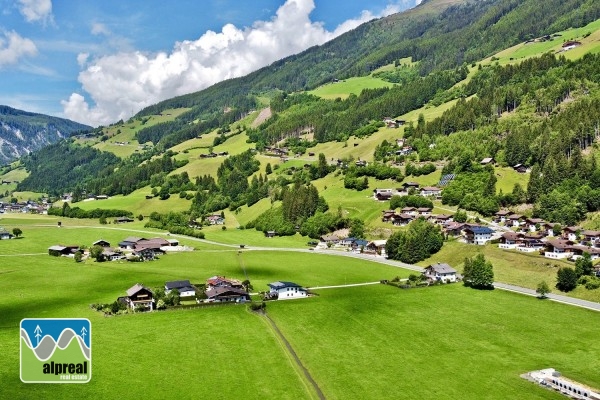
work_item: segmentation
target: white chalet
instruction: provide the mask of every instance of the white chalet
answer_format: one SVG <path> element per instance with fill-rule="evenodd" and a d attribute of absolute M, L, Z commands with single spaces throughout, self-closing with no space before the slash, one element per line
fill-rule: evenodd
<path fill-rule="evenodd" d="M 456 270 L 447 264 L 445 263 L 437 263 L 429 265 L 424 271 L 423 274 L 428 278 L 433 280 L 451 282 L 456 282 L 457 279 Z"/>
<path fill-rule="evenodd" d="M 269 293 L 271 297 L 277 297 L 278 300 L 284 300 L 302 298 L 307 298 L 307 290 L 296 283 L 284 281 L 278 281 L 267 285 L 271 288 Z"/>

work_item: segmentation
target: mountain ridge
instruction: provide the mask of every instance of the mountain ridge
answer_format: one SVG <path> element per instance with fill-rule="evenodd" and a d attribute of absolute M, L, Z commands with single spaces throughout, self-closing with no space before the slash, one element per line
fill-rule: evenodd
<path fill-rule="evenodd" d="M 47 145 L 68 137 L 74 133 L 80 131 L 86 131 L 92 128 L 89 126 L 65 119 L 57 117 L 21 110 L 4 105 L 0 105 L 0 163 L 5 164 L 33 151 L 37 150 Z"/>

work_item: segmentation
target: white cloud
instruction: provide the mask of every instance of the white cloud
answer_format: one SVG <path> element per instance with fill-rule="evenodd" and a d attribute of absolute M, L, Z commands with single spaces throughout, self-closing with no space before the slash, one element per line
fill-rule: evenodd
<path fill-rule="evenodd" d="M 21 37 L 17 32 L 12 31 L 2 34 L 0 32 L 0 69 L 3 65 L 16 64 L 21 58 L 29 56 L 35 56 L 38 51 L 36 46 L 32 40 Z"/>
<path fill-rule="evenodd" d="M 110 35 L 110 31 L 105 25 L 101 23 L 96 22 L 92 24 L 91 33 L 94 35 Z"/>
<path fill-rule="evenodd" d="M 79 53 L 77 56 L 77 62 L 80 67 L 82 67 L 86 64 L 89 57 L 89 53 Z"/>
<path fill-rule="evenodd" d="M 322 23 L 311 21 L 309 15 L 315 7 L 314 0 L 287 0 L 277 11 L 275 16 L 269 21 L 257 21 L 250 27 L 241 29 L 227 23 L 220 32 L 208 31 L 196 40 L 187 40 L 176 43 L 172 51 L 149 54 L 138 51 L 113 54 L 90 60 L 80 54 L 77 58 L 81 65 L 87 65 L 86 69 L 80 72 L 78 80 L 93 102 L 92 106 L 79 94 L 72 94 L 70 98 L 62 101 L 65 117 L 92 125 L 105 125 L 121 119 L 126 119 L 144 107 L 165 99 L 203 89 L 222 80 L 245 75 L 284 57 L 300 52 L 312 46 L 322 44 L 368 20 L 388 14 L 376 15 L 366 11 L 358 18 L 346 21 L 331 32 L 326 30 Z M 393 8 L 389 7 L 383 13 L 391 13 Z"/>
<path fill-rule="evenodd" d="M 44 23 L 53 22 L 52 9 L 52 4 L 51 0 L 19 0 L 20 5 L 19 10 L 28 22 L 35 22 L 40 21 Z"/>

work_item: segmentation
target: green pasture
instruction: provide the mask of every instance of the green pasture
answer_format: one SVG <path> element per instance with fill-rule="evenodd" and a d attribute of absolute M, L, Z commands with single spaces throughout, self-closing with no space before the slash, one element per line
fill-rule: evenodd
<path fill-rule="evenodd" d="M 359 95 L 363 89 L 370 89 L 386 87 L 392 87 L 392 84 L 381 79 L 372 77 L 373 76 L 354 77 L 342 80 L 338 82 L 334 82 L 326 84 L 314 90 L 308 92 L 308 93 L 327 99 L 346 98 L 351 94 Z"/>
<path fill-rule="evenodd" d="M 539 41 L 528 43 L 521 43 L 517 45 L 499 52 L 495 55 L 501 65 L 522 61 L 528 58 L 535 57 L 547 52 L 553 52 L 564 56 L 570 59 L 576 59 L 581 57 L 587 53 L 596 53 L 600 51 L 600 20 L 596 20 L 583 27 L 577 28 L 573 28 L 557 33 L 559 36 L 555 37 L 548 41 Z M 580 41 L 582 45 L 574 49 L 562 52 L 562 44 L 566 41 L 572 40 Z M 483 63 L 490 63 L 492 58 L 488 58 Z"/>
<path fill-rule="evenodd" d="M 303 301 L 280 302 L 268 305 L 267 311 L 288 339 L 328 399 L 364 398 L 381 399 L 562 399 L 560 395 L 520 378 L 520 374 L 537 369 L 554 367 L 568 377 L 599 388 L 600 347 L 595 334 L 600 318 L 598 313 L 498 290 L 478 291 L 455 284 L 421 289 L 404 290 L 382 285 L 341 289 L 317 290 L 319 297 Z"/>
<path fill-rule="evenodd" d="M 78 207 L 84 210 L 90 210 L 98 208 L 105 209 L 118 209 L 133 212 L 135 216 L 142 215 L 147 216 L 154 211 L 161 213 L 165 213 L 171 211 L 185 211 L 189 210 L 191 204 L 190 200 L 180 198 L 178 194 L 172 194 L 168 200 L 161 200 L 157 197 L 150 199 L 146 199 L 145 195 L 151 195 L 151 188 L 147 185 L 146 187 L 136 190 L 128 195 L 116 195 L 104 200 L 97 200 L 83 201 L 70 204 L 71 207 Z"/>
<path fill-rule="evenodd" d="M 512 192 L 514 187 L 517 183 L 524 189 L 522 190 L 527 190 L 527 187 L 530 175 L 529 173 L 520 173 L 516 172 L 513 168 L 509 167 L 495 167 L 495 172 L 497 180 L 496 187 L 498 194 L 501 189 L 504 194 Z"/>
<path fill-rule="evenodd" d="M 574 268 L 574 263 L 562 260 L 552 260 L 535 253 L 526 253 L 510 250 L 499 249 L 497 244 L 488 244 L 484 246 L 471 245 L 452 240 L 444 243 L 442 249 L 427 260 L 417 263 L 423 267 L 436 262 L 446 262 L 461 272 L 463 267 L 464 259 L 472 257 L 479 253 L 483 253 L 487 259 L 493 264 L 495 281 L 512 284 L 536 290 L 538 284 L 542 281 L 546 281 L 551 288 L 553 292 L 596 302 L 600 302 L 600 290 L 588 290 L 580 285 L 574 292 L 562 293 L 555 289 L 557 270 L 562 267 Z"/>

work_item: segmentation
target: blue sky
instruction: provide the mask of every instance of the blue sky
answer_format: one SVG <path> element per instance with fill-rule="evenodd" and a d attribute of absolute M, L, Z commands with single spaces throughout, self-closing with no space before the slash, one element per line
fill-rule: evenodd
<path fill-rule="evenodd" d="M 171 2 L 152 0 L 0 0 L 0 103 L 21 109 L 64 117 L 95 126 L 109 124 L 129 117 L 144 107 L 165 99 L 202 89 L 224 79 L 245 75 L 263 66 L 317 44 L 321 44 L 371 19 L 387 15 L 414 6 L 417 0 L 178 0 Z"/>

